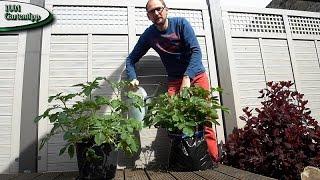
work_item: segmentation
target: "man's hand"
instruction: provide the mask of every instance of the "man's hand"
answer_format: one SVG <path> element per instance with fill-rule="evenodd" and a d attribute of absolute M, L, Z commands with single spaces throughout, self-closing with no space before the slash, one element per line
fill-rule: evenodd
<path fill-rule="evenodd" d="M 139 85 L 139 81 L 137 79 L 133 79 L 130 83 L 131 86 L 133 87 L 137 87 Z"/>
<path fill-rule="evenodd" d="M 182 80 L 181 87 L 180 85 L 180 90 L 181 90 L 185 87 L 190 87 L 191 84 L 189 76 L 184 76 Z"/>

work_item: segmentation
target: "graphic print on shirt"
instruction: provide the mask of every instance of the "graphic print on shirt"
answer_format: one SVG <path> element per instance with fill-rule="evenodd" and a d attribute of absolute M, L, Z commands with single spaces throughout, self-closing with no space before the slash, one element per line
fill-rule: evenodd
<path fill-rule="evenodd" d="M 168 34 L 162 35 L 155 40 L 155 46 L 161 50 L 162 51 L 171 54 L 176 54 L 174 55 L 181 54 L 182 46 L 180 37 L 177 36 L 176 33 L 170 33 L 172 34 Z"/>

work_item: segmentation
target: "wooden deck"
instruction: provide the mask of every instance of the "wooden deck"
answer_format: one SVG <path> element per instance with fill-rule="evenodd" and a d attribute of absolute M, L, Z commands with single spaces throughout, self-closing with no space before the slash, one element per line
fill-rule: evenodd
<path fill-rule="evenodd" d="M 245 180 L 262 180 L 273 179 L 267 177 L 241 170 L 220 164 L 218 167 L 212 170 L 189 172 L 165 172 L 149 170 L 139 169 L 131 169 L 117 170 L 116 176 L 115 180 L 234 180 L 238 179 Z M 0 174 L 0 180 L 75 180 L 78 174 L 77 172 L 51 172 L 47 173 L 33 173 L 27 174 L 23 173 L 19 174 Z"/>

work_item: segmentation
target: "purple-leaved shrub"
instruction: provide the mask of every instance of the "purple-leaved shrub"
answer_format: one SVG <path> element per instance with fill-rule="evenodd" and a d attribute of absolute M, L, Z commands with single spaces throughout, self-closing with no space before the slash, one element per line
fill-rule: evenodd
<path fill-rule="evenodd" d="M 310 166 L 320 167 L 320 128 L 318 122 L 310 116 L 311 110 L 305 106 L 309 102 L 303 99 L 304 95 L 289 88 L 294 84 L 290 81 L 283 81 L 279 82 L 267 82 L 267 88 L 260 91 L 262 101 L 262 107 L 255 109 L 257 115 L 252 114 L 253 109 L 243 108 L 244 115 L 239 118 L 247 122 L 244 128 L 239 129 L 235 128 L 232 134 L 229 135 L 226 142 L 223 146 L 224 153 L 222 159 L 223 163 L 231 166 L 263 175 L 279 179 L 300 179 L 300 174 L 305 166 Z"/>

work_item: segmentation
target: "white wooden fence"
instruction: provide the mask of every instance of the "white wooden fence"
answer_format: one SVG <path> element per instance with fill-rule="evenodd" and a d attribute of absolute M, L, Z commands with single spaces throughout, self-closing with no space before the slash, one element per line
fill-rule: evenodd
<path fill-rule="evenodd" d="M 311 115 L 318 120 L 320 119 L 320 66 L 319 62 L 320 52 L 319 43 L 320 37 L 320 13 L 316 13 L 270 9 L 241 9 L 223 9 L 222 13 L 226 36 L 229 60 L 235 103 L 237 117 L 243 114 L 241 108 L 248 106 L 253 108 L 259 106 L 259 90 L 266 87 L 265 83 L 268 81 L 285 81 L 290 80 L 295 82 L 297 90 L 305 95 L 305 98 L 309 100 L 309 106 L 312 111 Z M 238 127 L 242 127 L 245 123 L 238 119 Z"/>
<path fill-rule="evenodd" d="M 18 172 L 18 162 L 20 138 L 20 130 L 22 90 L 25 47 L 26 33 L 12 34 L 1 34 L 0 37 L 0 172 L 6 173 L 11 172 Z"/>
<path fill-rule="evenodd" d="M 20 134 L 21 110 L 23 76 L 25 52 L 26 50 L 26 32 L 16 32 L 12 33 L 1 33 L 0 36 L 0 173 L 18 172 L 19 162 Z M 21 0 L 21 2 L 29 3 L 29 0 Z"/>

